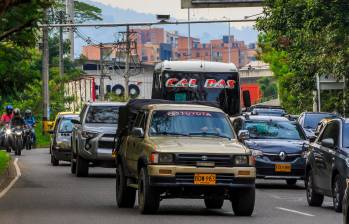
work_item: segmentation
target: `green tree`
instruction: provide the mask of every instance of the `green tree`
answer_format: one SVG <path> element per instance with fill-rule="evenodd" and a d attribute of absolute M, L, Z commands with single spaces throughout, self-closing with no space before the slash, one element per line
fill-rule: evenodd
<path fill-rule="evenodd" d="M 257 81 L 260 86 L 261 90 L 263 94 L 263 98 L 262 101 L 267 101 L 272 99 L 276 99 L 277 97 L 277 86 L 275 82 L 272 78 L 268 77 L 265 77 L 261 78 Z"/>
<path fill-rule="evenodd" d="M 345 0 L 328 1 L 324 0 L 294 0 L 290 1 L 278 0 L 265 0 L 264 17 L 258 19 L 256 27 L 261 33 L 259 39 L 259 44 L 262 50 L 261 59 L 269 63 L 278 81 L 279 91 L 283 106 L 288 109 L 291 113 L 295 113 L 312 109 L 312 92 L 315 88 L 315 79 L 316 75 L 326 75 L 330 74 L 335 75 L 338 79 L 344 76 L 348 78 L 349 74 L 349 2 Z M 342 106 L 340 103 L 336 104 L 328 103 L 334 97 L 328 97 L 324 99 L 324 110 L 333 110 L 342 111 Z M 332 92 L 324 93 L 328 96 L 341 95 L 338 91 L 335 93 Z"/>
<path fill-rule="evenodd" d="M 31 0 L 33 1 L 25 0 L 2 0 L 0 4 L 0 41 L 10 41 L 20 46 L 35 46 L 38 29 L 38 23 L 42 20 L 44 13 L 44 9 L 49 7 L 53 4 L 53 0 Z"/>

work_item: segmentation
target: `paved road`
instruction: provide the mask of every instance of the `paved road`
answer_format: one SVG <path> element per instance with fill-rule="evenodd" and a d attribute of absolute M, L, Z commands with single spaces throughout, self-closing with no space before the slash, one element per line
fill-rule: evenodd
<path fill-rule="evenodd" d="M 118 223 L 167 224 L 186 224 L 210 224 L 231 223 L 238 224 L 242 223 L 257 224 L 311 224 L 342 224 L 341 216 L 333 211 L 328 198 L 322 208 L 311 208 L 307 206 L 302 183 L 294 188 L 289 188 L 282 182 L 273 182 L 259 181 L 257 192 L 256 205 L 253 217 L 234 217 L 230 204 L 226 201 L 222 210 L 205 210 L 202 200 L 166 200 L 161 203 L 159 214 L 145 216 L 139 214 L 137 209 L 120 209 L 115 206 L 115 184 L 112 169 L 106 169 L 92 168 L 90 178 L 77 178 L 70 174 L 70 168 L 68 164 L 57 167 L 52 167 L 49 162 L 48 149 L 37 149 L 29 152 L 25 150 L 19 160 L 22 176 L 12 189 L 4 198 L 0 199 L 0 224 L 69 224 L 73 223 L 80 224 Z"/>

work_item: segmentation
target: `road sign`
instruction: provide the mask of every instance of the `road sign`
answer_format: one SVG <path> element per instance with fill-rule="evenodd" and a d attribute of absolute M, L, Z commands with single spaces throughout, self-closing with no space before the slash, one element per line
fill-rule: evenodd
<path fill-rule="evenodd" d="M 181 3 L 182 8 L 216 8 L 235 7 L 258 7 L 263 6 L 263 0 L 181 0 L 182 5 Z"/>
<path fill-rule="evenodd" d="M 319 77 L 319 84 L 320 90 L 340 90 L 344 89 L 344 78 L 338 79 L 331 75 L 324 75 Z"/>

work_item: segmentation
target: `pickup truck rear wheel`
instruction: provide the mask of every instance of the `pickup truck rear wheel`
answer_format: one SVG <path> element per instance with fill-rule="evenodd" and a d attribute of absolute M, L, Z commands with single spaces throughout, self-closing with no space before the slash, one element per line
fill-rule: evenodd
<path fill-rule="evenodd" d="M 71 173 L 74 174 L 76 173 L 76 161 L 73 155 L 73 151 L 72 153 L 71 162 L 70 166 L 71 164 L 70 168 L 71 166 Z"/>
<path fill-rule="evenodd" d="M 306 191 L 307 201 L 309 205 L 309 206 L 320 207 L 322 204 L 324 199 L 324 195 L 322 195 L 314 191 L 313 180 L 313 174 L 312 170 L 307 171 L 307 175 L 305 181 Z"/>
<path fill-rule="evenodd" d="M 224 203 L 224 199 L 222 198 L 205 198 L 204 201 L 205 205 L 207 209 L 221 209 Z"/>
<path fill-rule="evenodd" d="M 119 164 L 116 170 L 116 198 L 117 204 L 119 208 L 133 208 L 135 203 L 136 195 L 136 190 L 133 188 L 127 186 L 127 180 L 125 176 L 124 171 L 122 164 Z"/>
<path fill-rule="evenodd" d="M 344 194 L 345 182 L 341 177 L 339 174 L 337 174 L 334 179 L 332 189 L 333 194 L 333 198 L 334 210 L 337 212 L 342 212 L 342 205 Z"/>
<path fill-rule="evenodd" d="M 254 188 L 239 189 L 235 190 L 232 194 L 231 201 L 233 210 L 236 216 L 251 216 L 254 210 L 255 200 L 255 188 L 253 187 Z"/>
<path fill-rule="evenodd" d="M 76 176 L 79 177 L 84 177 L 88 176 L 89 166 L 89 162 L 83 158 L 78 155 L 77 154 L 76 165 Z"/>
<path fill-rule="evenodd" d="M 152 214 L 156 213 L 159 208 L 160 204 L 160 195 L 154 188 L 150 186 L 149 179 L 146 168 L 142 168 L 139 174 L 138 193 L 138 201 L 140 212 L 143 214 Z"/>
<path fill-rule="evenodd" d="M 51 164 L 54 166 L 58 166 L 59 164 L 59 160 L 56 159 L 52 153 L 51 154 Z"/>

